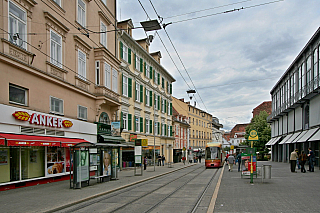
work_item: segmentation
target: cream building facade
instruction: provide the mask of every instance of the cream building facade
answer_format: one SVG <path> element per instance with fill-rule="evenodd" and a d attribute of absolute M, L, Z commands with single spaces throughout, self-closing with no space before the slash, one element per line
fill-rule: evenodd
<path fill-rule="evenodd" d="M 135 40 L 132 37 L 132 31 L 133 25 L 131 19 L 118 23 L 118 28 L 123 30 L 118 32 L 119 51 L 118 55 L 121 62 L 120 68 L 121 76 L 121 104 L 120 113 L 122 128 L 123 126 L 122 137 L 126 140 L 130 140 L 130 134 L 137 139 L 148 139 L 148 146 L 143 148 L 143 156 L 147 156 L 153 163 L 154 149 L 156 154 L 156 159 L 159 154 L 165 156 L 167 162 L 172 162 L 173 158 L 173 151 L 174 141 L 172 125 L 172 84 L 175 80 L 165 68 L 161 66 L 160 62 L 161 56 L 161 52 L 149 53 L 149 49 L 150 43 L 149 39 Z"/>
<path fill-rule="evenodd" d="M 97 1 L 79 0 L 45 0 L 41 1 L 27 0 L 5 0 L 0 3 L 1 14 L 0 19 L 1 40 L 0 45 L 0 110 L 7 113 L 1 115 L 0 126 L 0 134 L 15 135 L 26 141 L 27 135 L 34 138 L 48 136 L 55 137 L 55 140 L 66 140 L 73 138 L 90 142 L 97 143 L 97 128 L 95 122 L 110 124 L 110 122 L 119 120 L 117 114 L 122 102 L 120 98 L 120 65 L 121 61 L 117 59 L 118 49 L 116 30 L 116 1 L 106 0 Z M 64 146 L 61 141 L 54 144 L 50 142 L 36 145 L 14 143 L 4 136 L 0 143 L 0 152 L 5 161 L 0 167 L 0 184 L 19 183 L 30 180 L 67 175 L 70 170 L 70 156 L 68 156 L 69 148 Z M 49 172 L 50 162 L 60 162 L 62 169 L 53 174 Z M 17 111 L 26 113 L 24 119 L 17 116 Z M 73 125 L 64 125 L 66 120 Z M 99 33 L 99 32 L 111 31 L 107 33 Z"/>

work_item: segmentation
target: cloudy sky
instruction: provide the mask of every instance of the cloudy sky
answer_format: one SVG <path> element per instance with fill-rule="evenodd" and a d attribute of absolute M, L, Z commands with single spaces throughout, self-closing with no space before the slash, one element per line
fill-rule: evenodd
<path fill-rule="evenodd" d="M 285 0 L 281 1 L 265 0 L 171 0 L 151 0 L 134 0 L 118 0 L 117 17 L 119 21 L 131 18 L 135 27 L 141 27 L 140 22 L 148 20 L 148 16 L 153 20 L 160 16 L 163 24 L 173 22 L 164 29 L 159 30 L 157 35 L 153 32 L 148 32 L 147 35 L 156 35 L 150 47 L 150 52 L 161 51 L 162 55 L 161 63 L 176 80 L 173 86 L 173 97 L 189 99 L 186 90 L 195 89 L 197 93 L 191 102 L 196 101 L 197 107 L 219 118 L 224 130 L 231 130 L 236 123 L 249 123 L 252 116 L 252 110 L 262 102 L 271 100 L 270 91 L 312 36 L 320 26 L 320 13 L 319 0 Z M 133 34 L 134 39 L 140 39 L 147 36 L 142 29 L 134 29 Z"/>

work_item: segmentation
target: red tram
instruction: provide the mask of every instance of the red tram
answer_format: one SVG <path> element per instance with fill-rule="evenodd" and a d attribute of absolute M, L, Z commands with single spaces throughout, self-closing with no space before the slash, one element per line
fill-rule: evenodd
<path fill-rule="evenodd" d="M 223 163 L 222 152 L 222 144 L 218 142 L 209 142 L 211 143 L 207 143 L 205 151 L 205 167 L 208 168 L 217 168 L 222 167 Z"/>

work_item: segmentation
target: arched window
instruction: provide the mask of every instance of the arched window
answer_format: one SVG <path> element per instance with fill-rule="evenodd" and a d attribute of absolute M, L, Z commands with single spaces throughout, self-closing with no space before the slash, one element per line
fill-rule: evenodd
<path fill-rule="evenodd" d="M 102 112 L 100 115 L 99 119 L 99 123 L 109 124 L 110 126 L 110 120 L 108 114 L 106 112 Z"/>

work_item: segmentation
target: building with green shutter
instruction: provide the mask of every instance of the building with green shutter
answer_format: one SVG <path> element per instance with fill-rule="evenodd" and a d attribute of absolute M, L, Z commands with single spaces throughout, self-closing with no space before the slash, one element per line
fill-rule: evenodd
<path fill-rule="evenodd" d="M 173 151 L 174 140 L 172 128 L 172 83 L 176 81 L 165 68 L 160 65 L 161 54 L 160 51 L 152 53 L 149 52 L 150 40 L 147 38 L 139 40 L 133 40 L 132 33 L 133 24 L 131 19 L 118 22 L 118 28 L 123 30 L 118 32 L 119 56 L 119 60 L 121 61 L 120 70 L 121 75 L 120 80 L 120 100 L 121 104 L 120 111 L 121 125 L 123 129 L 121 136 L 128 142 L 132 138 L 148 140 L 148 146 L 143 148 L 143 155 L 148 157 L 150 163 L 153 163 L 154 149 L 157 157 L 158 154 L 166 156 L 166 163 L 173 159 L 172 155 Z M 134 160 L 134 156 L 133 149 L 127 148 L 123 148 L 122 153 L 123 166 L 127 166 L 126 163 Z"/>

